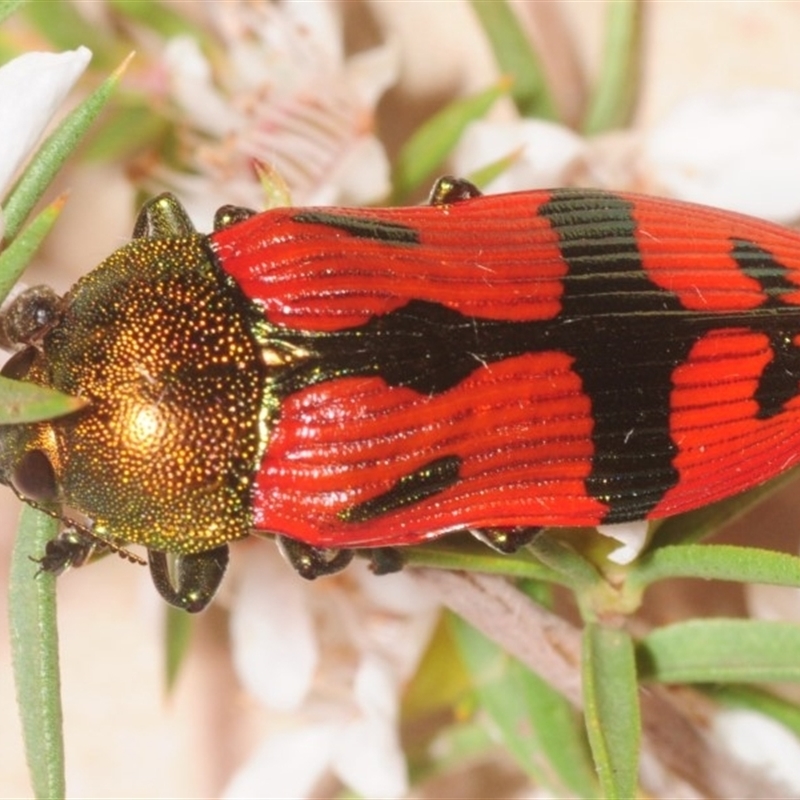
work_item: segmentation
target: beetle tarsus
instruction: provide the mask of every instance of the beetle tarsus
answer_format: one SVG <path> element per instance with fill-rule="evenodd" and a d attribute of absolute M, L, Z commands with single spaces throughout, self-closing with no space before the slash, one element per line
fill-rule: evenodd
<path fill-rule="evenodd" d="M 87 535 L 79 529 L 72 527 L 65 529 L 55 538 L 46 543 L 44 555 L 39 558 L 30 558 L 39 565 L 36 575 L 46 573 L 57 577 L 72 567 L 79 567 L 86 563 L 92 555 L 102 551 L 103 547 L 102 543 L 95 537 Z"/>
<path fill-rule="evenodd" d="M 402 553 L 398 548 L 390 547 L 382 547 L 380 548 L 373 548 L 368 550 L 369 566 L 370 570 L 376 575 L 385 575 L 401 571 L 405 565 L 405 559 Z"/>
<path fill-rule="evenodd" d="M 535 537 L 544 528 L 529 526 L 517 526 L 506 528 L 501 527 L 481 528 L 474 528 L 469 531 L 475 538 L 495 550 L 503 554 L 513 554 L 523 547 L 531 543 Z"/>
<path fill-rule="evenodd" d="M 174 558 L 174 569 L 170 571 L 170 560 L 165 552 L 149 550 L 149 562 L 151 577 L 157 590 L 164 600 L 170 604 L 191 613 L 197 613 L 206 607 L 216 592 L 223 578 L 229 559 L 229 551 L 226 544 L 215 549 L 194 554 L 178 555 Z"/>
<path fill-rule="evenodd" d="M 353 559 L 354 551 L 350 549 L 337 549 L 319 548 L 300 541 L 281 536 L 276 536 L 277 542 L 282 555 L 301 577 L 311 580 L 338 572 L 345 568 Z"/>
<path fill-rule="evenodd" d="M 244 207 L 233 205 L 224 205 L 218 209 L 215 213 L 213 224 L 214 231 L 219 231 L 227 228 L 244 221 L 258 214 L 255 210 Z"/>
<path fill-rule="evenodd" d="M 434 206 L 451 204 L 481 196 L 480 190 L 473 184 L 467 180 L 450 176 L 445 176 L 438 179 L 435 183 L 429 196 L 429 204 Z"/>

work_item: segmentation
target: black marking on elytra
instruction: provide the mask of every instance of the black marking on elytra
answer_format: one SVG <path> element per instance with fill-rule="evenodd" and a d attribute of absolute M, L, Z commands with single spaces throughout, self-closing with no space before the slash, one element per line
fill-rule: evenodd
<path fill-rule="evenodd" d="M 458 480 L 462 460 L 457 454 L 436 459 L 400 478 L 387 492 L 343 510 L 338 515 L 341 521 L 352 523 L 364 522 L 393 511 L 412 505 L 441 492 L 451 486 Z"/>
<path fill-rule="evenodd" d="M 667 318 L 673 313 L 679 321 L 683 308 L 677 295 L 653 284 L 643 267 L 630 202 L 609 194 L 587 192 L 578 197 L 572 192 L 555 192 L 538 214 L 548 219 L 559 240 L 560 249 L 569 269 L 569 280 L 565 280 L 560 319 L 581 321 L 584 330 L 561 345 L 575 359 L 573 365 L 592 404 L 594 456 L 586 483 L 587 493 L 609 506 L 603 522 L 614 522 L 645 516 L 680 479 L 672 461 L 679 450 L 670 437 L 670 399 L 673 369 L 687 358 L 696 334 L 676 335 L 679 323 L 671 331 Z"/>
<path fill-rule="evenodd" d="M 539 210 L 556 234 L 569 273 L 564 277 L 560 312 L 551 319 L 517 322 L 469 317 L 437 303 L 415 299 L 358 327 L 328 332 L 312 332 L 268 325 L 264 337 L 302 349 L 308 356 L 271 373 L 270 392 L 277 400 L 311 385 L 348 376 L 379 376 L 391 387 L 406 387 L 429 396 L 453 389 L 474 371 L 501 360 L 527 353 L 558 351 L 568 354 L 592 406 L 594 454 L 586 491 L 608 507 L 604 522 L 618 522 L 646 517 L 680 478 L 672 462 L 678 450 L 670 435 L 670 404 L 673 370 L 686 361 L 693 346 L 712 330 L 739 328 L 766 333 L 775 356 L 762 375 L 756 396 L 761 419 L 779 413 L 787 400 L 797 395 L 800 357 L 791 339 L 800 326 L 800 306 L 782 301 L 783 294 L 798 291 L 785 269 L 769 253 L 746 241 L 732 242 L 732 253 L 743 272 L 758 281 L 767 297 L 761 308 L 728 313 L 696 311 L 683 307 L 678 296 L 651 281 L 638 251 L 632 203 L 606 193 L 559 189 Z M 395 495 L 411 503 L 408 485 L 390 491 L 388 504 L 379 498 L 350 511 L 352 521 L 392 509 Z M 351 228 L 355 218 L 308 212 L 314 222 Z"/>
<path fill-rule="evenodd" d="M 390 386 L 410 388 L 422 394 L 437 394 L 453 388 L 477 369 L 486 364 L 542 348 L 550 334 L 548 323 L 514 323 L 475 319 L 433 302 L 414 300 L 390 313 L 376 316 L 363 326 L 327 333 L 275 331 L 275 337 L 286 343 L 299 346 L 311 352 L 310 357 L 287 369 L 273 381 L 273 391 L 284 396 L 311 384 L 330 379 L 355 375 L 378 375 Z"/>
<path fill-rule="evenodd" d="M 788 401 L 797 396 L 800 377 L 800 349 L 793 343 L 797 332 L 796 326 L 775 324 L 782 318 L 775 314 L 754 318 L 750 326 L 768 336 L 772 357 L 762 373 L 754 398 L 758 405 L 757 418 L 768 419 L 781 412 Z M 731 256 L 746 275 L 759 283 L 766 297 L 761 309 L 774 309 L 787 308 L 782 301 L 783 294 L 800 292 L 800 287 L 789 279 L 789 269 L 777 261 L 769 251 L 752 242 L 733 238 Z M 767 319 L 767 325 L 760 324 L 760 319 Z"/>
<path fill-rule="evenodd" d="M 399 223 L 389 222 L 367 217 L 329 212 L 313 211 L 301 211 L 293 215 L 292 220 L 299 223 L 316 224 L 337 228 L 354 237 L 374 240 L 384 244 L 401 245 L 416 245 L 420 242 L 419 233 L 415 228 Z"/>

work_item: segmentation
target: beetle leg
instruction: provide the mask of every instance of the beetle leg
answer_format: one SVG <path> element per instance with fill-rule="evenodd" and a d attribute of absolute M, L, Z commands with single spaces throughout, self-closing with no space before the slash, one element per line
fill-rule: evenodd
<path fill-rule="evenodd" d="M 379 548 L 372 548 L 366 551 L 369 562 L 369 569 L 376 575 L 384 575 L 394 573 L 402 570 L 405 565 L 405 559 L 400 549 L 392 547 L 381 547 Z"/>
<path fill-rule="evenodd" d="M 157 590 L 164 600 L 172 605 L 191 613 L 199 612 L 206 607 L 216 592 L 222 580 L 228 563 L 229 552 L 226 544 L 215 549 L 195 554 L 177 555 L 174 560 L 174 577 L 171 573 L 167 553 L 148 550 L 151 577 Z"/>
<path fill-rule="evenodd" d="M 197 233 L 186 211 L 176 197 L 170 193 L 165 192 L 146 202 L 142 207 L 137 217 L 133 232 L 133 238 L 162 239 L 176 238 Z"/>
<path fill-rule="evenodd" d="M 103 551 L 103 542 L 94 536 L 87 535 L 79 529 L 71 527 L 65 529 L 55 538 L 46 543 L 44 555 L 39 558 L 30 558 L 40 566 L 37 574 L 46 573 L 58 576 L 71 567 L 80 567 L 93 555 Z"/>
<path fill-rule="evenodd" d="M 522 547 L 530 543 L 543 528 L 537 527 L 516 526 L 506 528 L 500 527 L 494 528 L 472 528 L 468 530 L 475 538 L 497 551 L 504 554 L 513 554 Z"/>
<path fill-rule="evenodd" d="M 429 204 L 434 206 L 450 204 L 481 196 L 481 192 L 475 185 L 464 179 L 457 178 L 450 176 L 445 176 L 438 179 L 435 183 L 429 196 Z"/>
<path fill-rule="evenodd" d="M 277 536 L 276 540 L 282 554 L 301 577 L 311 580 L 340 571 L 348 565 L 354 556 L 354 551 L 350 549 L 337 549 L 319 548 L 300 541 L 283 536 Z"/>
<path fill-rule="evenodd" d="M 258 213 L 254 210 L 249 208 L 232 205 L 224 205 L 218 209 L 215 213 L 213 224 L 214 232 L 219 231 L 246 220 Z"/>

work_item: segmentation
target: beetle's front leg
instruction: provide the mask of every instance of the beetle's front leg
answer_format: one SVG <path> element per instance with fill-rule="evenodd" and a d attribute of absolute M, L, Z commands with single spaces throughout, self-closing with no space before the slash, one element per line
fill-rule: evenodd
<path fill-rule="evenodd" d="M 173 570 L 170 570 L 168 555 L 164 552 L 148 550 L 151 577 L 157 590 L 164 600 L 172 605 L 194 614 L 204 609 L 214 596 L 223 578 L 229 559 L 229 550 L 226 544 L 215 549 L 194 554 L 175 556 Z"/>

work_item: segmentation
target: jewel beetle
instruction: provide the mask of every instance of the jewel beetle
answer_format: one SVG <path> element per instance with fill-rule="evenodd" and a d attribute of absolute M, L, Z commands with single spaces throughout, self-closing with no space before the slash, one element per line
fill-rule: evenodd
<path fill-rule="evenodd" d="M 30 502 L 73 509 L 86 519 L 47 549 L 41 568 L 55 572 L 83 560 L 87 546 L 146 545 L 154 582 L 166 600 L 193 612 L 207 605 L 223 576 L 228 543 L 258 531 L 276 535 L 289 560 L 306 578 L 337 570 L 360 548 L 371 550 L 378 570 L 395 568 L 394 549 L 465 528 L 504 552 L 522 544 L 543 526 L 581 526 L 664 517 L 697 508 L 763 482 L 800 461 L 800 234 L 776 225 L 725 211 L 640 195 L 562 188 L 484 197 L 467 181 L 443 177 L 425 206 L 387 209 L 285 208 L 259 213 L 229 205 L 218 210 L 211 235 L 197 234 L 177 199 L 165 193 L 143 206 L 130 241 L 60 298 L 42 288 L 21 294 L 4 316 L 5 336 L 20 346 L 1 372 L 85 399 L 85 408 L 61 419 L 0 428 L 0 480 Z"/>

